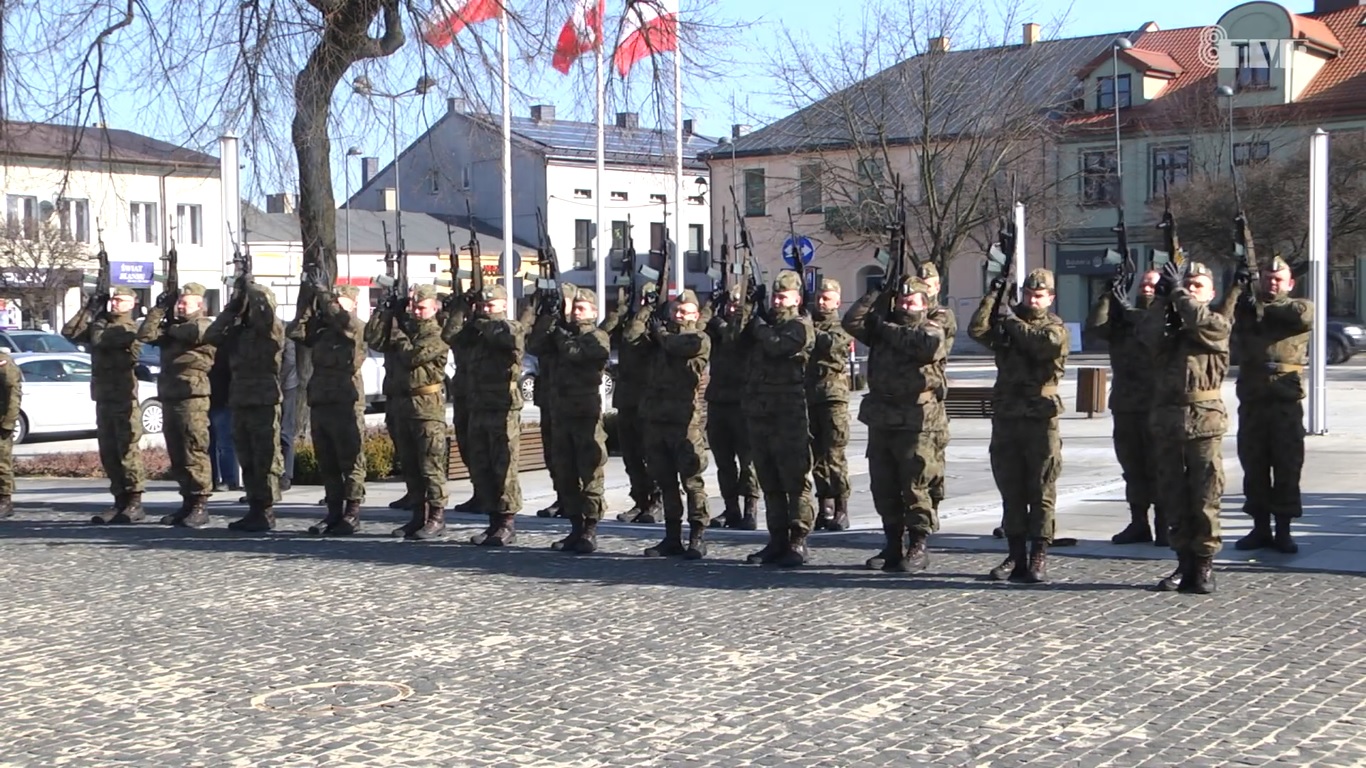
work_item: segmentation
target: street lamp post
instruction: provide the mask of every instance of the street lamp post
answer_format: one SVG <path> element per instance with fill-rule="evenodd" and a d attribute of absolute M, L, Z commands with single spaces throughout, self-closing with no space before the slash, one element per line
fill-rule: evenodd
<path fill-rule="evenodd" d="M 1112 49 L 1112 98 L 1114 115 L 1116 176 L 1118 185 L 1116 207 L 1122 206 L 1123 193 L 1121 131 L 1120 104 L 1118 94 L 1119 73 L 1118 68 L 1118 51 L 1127 50 L 1133 47 L 1133 43 L 1125 37 L 1115 39 Z"/>
<path fill-rule="evenodd" d="M 350 209 L 351 191 L 349 177 L 349 161 L 351 157 L 358 157 L 362 154 L 358 147 L 352 146 L 347 151 L 344 166 L 344 172 L 346 188 L 345 221 L 346 247 L 346 262 L 348 285 L 352 277 L 351 264 Z"/>
<path fill-rule="evenodd" d="M 1234 153 L 1234 101 L 1235 91 L 1233 87 L 1226 85 L 1221 85 L 1216 88 L 1216 96 L 1228 99 L 1228 116 L 1227 125 L 1230 175 L 1235 178 L 1231 179 L 1236 183 L 1236 164 Z"/>
<path fill-rule="evenodd" d="M 402 238 L 401 227 L 401 195 L 397 127 L 397 102 L 399 98 L 412 94 L 424 95 L 438 85 L 434 79 L 426 75 L 420 76 L 413 88 L 396 93 L 389 93 L 376 90 L 367 76 L 362 75 L 355 78 L 352 83 L 353 91 L 360 95 L 369 97 L 376 96 L 389 99 L 391 106 L 391 134 L 392 138 L 395 203 L 395 235 L 401 243 Z"/>

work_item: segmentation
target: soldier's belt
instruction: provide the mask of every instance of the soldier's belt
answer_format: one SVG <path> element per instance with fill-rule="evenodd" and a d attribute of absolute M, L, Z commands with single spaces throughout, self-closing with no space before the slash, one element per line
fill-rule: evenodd
<path fill-rule="evenodd" d="M 443 385 L 439 383 L 435 383 L 414 389 L 410 392 L 410 395 L 415 397 L 437 393 L 441 391 Z"/>
<path fill-rule="evenodd" d="M 1189 404 L 1219 400 L 1222 400 L 1222 394 L 1220 390 L 1202 390 L 1197 392 L 1186 393 L 1179 401 L 1180 403 Z"/>
<path fill-rule="evenodd" d="M 1292 372 L 1302 372 L 1305 368 L 1303 364 L 1298 364 L 1271 362 L 1267 362 L 1264 369 L 1270 372 L 1277 372 L 1281 373 Z"/>

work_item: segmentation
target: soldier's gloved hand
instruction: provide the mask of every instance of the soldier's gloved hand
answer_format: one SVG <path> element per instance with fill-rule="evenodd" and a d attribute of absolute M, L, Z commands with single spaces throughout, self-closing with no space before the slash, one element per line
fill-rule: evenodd
<path fill-rule="evenodd" d="M 175 293 L 168 291 L 162 291 L 157 298 L 154 306 L 164 309 L 168 309 L 174 305 L 177 297 Z"/>
<path fill-rule="evenodd" d="M 1112 281 L 1110 288 L 1110 292 L 1111 300 L 1118 306 L 1124 309 L 1132 309 L 1132 304 L 1129 299 L 1127 291 L 1125 291 L 1118 281 Z"/>
<path fill-rule="evenodd" d="M 1157 291 L 1158 295 L 1163 296 L 1169 295 L 1178 286 L 1181 268 L 1173 261 L 1169 261 L 1161 268 Z"/>
<path fill-rule="evenodd" d="M 1245 263 L 1240 263 L 1235 271 L 1234 278 L 1234 282 L 1244 287 L 1250 286 L 1253 282 L 1251 272 Z"/>
<path fill-rule="evenodd" d="M 647 330 L 652 337 L 657 337 L 665 328 L 665 321 L 656 313 L 652 313 L 647 320 Z"/>
<path fill-rule="evenodd" d="M 989 289 L 991 293 L 998 293 L 1007 285 L 1007 280 L 1004 274 L 1001 274 L 994 278 L 990 284 Z"/>

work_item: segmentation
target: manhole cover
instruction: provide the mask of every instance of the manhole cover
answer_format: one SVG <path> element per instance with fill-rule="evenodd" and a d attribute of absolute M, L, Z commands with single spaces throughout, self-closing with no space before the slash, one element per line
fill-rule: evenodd
<path fill-rule="evenodd" d="M 268 711 L 281 711 L 309 715 L 319 715 L 375 708 L 395 703 L 412 695 L 414 689 L 401 683 L 377 681 L 341 681 L 304 684 L 253 696 L 251 706 Z"/>

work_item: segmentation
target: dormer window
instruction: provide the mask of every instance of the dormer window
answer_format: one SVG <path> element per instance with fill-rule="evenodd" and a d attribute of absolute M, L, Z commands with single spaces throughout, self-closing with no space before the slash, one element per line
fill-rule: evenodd
<path fill-rule="evenodd" d="M 1098 77 L 1097 100 L 1097 111 L 1115 110 L 1115 100 L 1116 96 L 1114 84 L 1116 79 L 1112 76 Z M 1120 108 L 1127 108 L 1131 106 L 1131 87 L 1129 74 L 1123 74 L 1118 77 L 1118 96 Z"/>
<path fill-rule="evenodd" d="M 1250 90 L 1269 89 L 1271 85 L 1270 77 L 1271 71 L 1271 51 L 1268 43 L 1261 42 L 1256 50 L 1248 43 L 1237 44 L 1238 58 L 1238 63 L 1236 75 L 1236 82 L 1238 90 Z"/>

